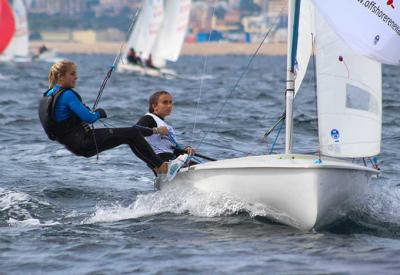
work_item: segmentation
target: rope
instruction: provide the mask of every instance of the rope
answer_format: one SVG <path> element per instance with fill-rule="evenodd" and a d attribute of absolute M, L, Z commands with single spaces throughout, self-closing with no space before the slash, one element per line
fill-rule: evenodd
<path fill-rule="evenodd" d="M 193 143 L 194 139 L 194 136 L 197 123 L 197 117 L 203 90 L 204 78 L 206 70 L 208 58 L 208 55 L 205 55 L 203 66 L 202 76 L 200 81 L 199 96 L 196 103 L 196 107 L 194 117 L 195 120 L 194 121 L 191 140 Z M 209 43 L 211 41 L 212 29 L 210 29 L 208 40 Z M 215 12 L 215 6 L 213 8 L 212 17 L 213 19 Z"/>
<path fill-rule="evenodd" d="M 112 65 L 108 71 L 106 77 L 104 78 L 99 90 L 98 94 L 94 102 L 92 110 L 95 111 L 104 91 L 106 85 L 112 74 L 112 73 L 115 69 L 116 65 L 119 61 L 121 57 L 123 48 L 125 43 L 123 42 L 120 47 L 118 54 L 116 56 Z M 99 152 L 96 138 L 95 133 L 95 129 L 94 124 L 91 124 L 91 128 L 94 142 L 96 150 L 96 159 L 99 160 Z M 131 23 L 128 29 L 128 33 L 130 33 L 141 9 L 138 9 L 135 14 L 131 19 Z"/>
<path fill-rule="evenodd" d="M 214 119 L 214 122 L 212 123 L 212 127 L 214 127 L 216 123 L 226 104 L 231 97 L 233 93 L 239 85 L 240 82 L 243 78 L 247 72 L 253 60 L 258 53 L 261 47 L 265 41 L 266 39 L 270 34 L 273 29 L 278 25 L 280 16 L 278 16 L 275 23 L 269 28 L 260 44 L 258 46 L 256 50 L 250 58 L 246 66 L 230 91 L 223 102 Z M 209 132 L 209 130 L 208 130 L 200 141 L 197 147 L 198 148 L 200 148 L 201 144 L 203 143 Z M 283 14 L 283 8 L 280 13 Z"/>
<path fill-rule="evenodd" d="M 279 128 L 278 132 L 275 138 L 274 142 L 270 151 L 269 154 L 272 154 L 273 151 L 277 142 L 279 136 L 284 124 L 283 121 L 283 120 L 280 122 L 281 124 Z"/>
<path fill-rule="evenodd" d="M 118 53 L 116 56 L 112 65 L 109 69 L 106 76 L 103 81 L 101 85 L 96 99 L 93 106 L 92 110 L 95 110 L 102 96 L 105 87 L 112 74 L 112 73 L 115 69 L 117 64 L 121 58 L 123 47 L 124 49 L 125 42 L 122 42 Z M 130 24 L 128 29 L 128 33 L 130 33 L 135 23 L 139 13 L 141 9 L 138 9 L 135 14 L 131 19 L 131 24 Z"/>

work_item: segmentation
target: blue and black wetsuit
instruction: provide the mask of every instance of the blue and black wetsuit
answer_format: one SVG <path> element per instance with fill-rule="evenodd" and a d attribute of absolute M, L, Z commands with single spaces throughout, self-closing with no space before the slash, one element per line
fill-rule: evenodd
<path fill-rule="evenodd" d="M 83 104 L 79 94 L 70 89 L 65 89 L 60 92 L 61 87 L 57 85 L 48 91 L 43 95 L 48 97 L 55 93 L 59 93 L 49 113 L 54 123 L 55 127 L 51 128 L 51 132 L 57 141 L 66 146 L 67 149 L 78 156 L 90 157 L 95 155 L 100 152 L 125 144 L 129 145 L 134 154 L 153 168 L 159 167 L 163 162 L 154 152 L 143 136 L 151 134 L 153 130 L 133 127 L 119 128 L 101 128 L 92 130 L 87 123 L 95 123 L 100 117 L 99 112 L 93 112 Z M 38 111 L 43 114 L 43 109 Z"/>

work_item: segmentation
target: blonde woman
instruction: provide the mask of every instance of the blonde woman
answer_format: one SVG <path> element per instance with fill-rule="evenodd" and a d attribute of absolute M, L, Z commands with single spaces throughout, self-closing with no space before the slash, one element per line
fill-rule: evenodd
<path fill-rule="evenodd" d="M 125 144 L 129 145 L 133 153 L 158 173 L 164 174 L 168 173 L 168 162 L 165 162 L 156 155 L 144 138 L 143 134 L 148 135 L 158 131 L 158 129 L 150 129 L 130 127 L 122 128 L 100 128 L 92 130 L 88 124 L 93 123 L 102 118 L 107 118 L 106 112 L 101 108 L 91 111 L 87 106 L 83 104 L 81 96 L 74 90 L 78 78 L 77 67 L 72 61 L 60 61 L 52 66 L 49 72 L 49 88 L 44 94 L 41 100 L 39 108 L 39 115 L 43 128 L 50 139 L 55 140 L 66 147 L 70 151 L 76 155 L 80 156 L 89 157 L 93 156 L 100 152 Z"/>

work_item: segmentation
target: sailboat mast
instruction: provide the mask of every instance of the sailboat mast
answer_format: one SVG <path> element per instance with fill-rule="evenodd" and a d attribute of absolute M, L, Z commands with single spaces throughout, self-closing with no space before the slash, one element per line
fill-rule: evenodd
<path fill-rule="evenodd" d="M 298 31 L 300 8 L 300 4 L 301 0 L 288 0 L 288 29 L 287 52 L 287 62 L 286 95 L 286 118 L 285 149 L 285 154 L 289 154 L 292 153 L 293 125 L 293 103 L 295 87 L 295 66 L 297 47 L 298 35 Z"/>

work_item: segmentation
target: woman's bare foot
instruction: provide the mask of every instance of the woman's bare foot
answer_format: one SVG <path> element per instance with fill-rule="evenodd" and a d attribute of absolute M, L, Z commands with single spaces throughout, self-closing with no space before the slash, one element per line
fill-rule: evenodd
<path fill-rule="evenodd" d="M 156 173 L 159 174 L 166 174 L 168 171 L 168 162 L 163 162 L 162 165 L 156 168 L 155 169 Z"/>

